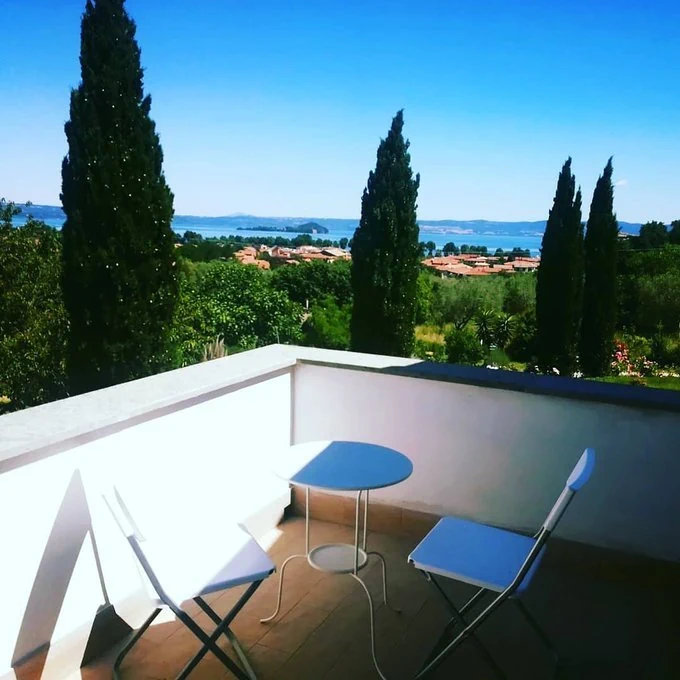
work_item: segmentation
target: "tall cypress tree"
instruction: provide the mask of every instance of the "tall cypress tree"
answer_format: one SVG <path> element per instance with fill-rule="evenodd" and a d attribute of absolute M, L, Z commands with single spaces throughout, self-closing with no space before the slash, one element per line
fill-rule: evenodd
<path fill-rule="evenodd" d="M 394 118 L 387 137 L 380 142 L 375 171 L 371 171 L 363 194 L 361 219 L 354 235 L 352 250 L 352 284 L 354 301 L 351 322 L 351 349 L 358 351 L 398 356 L 410 356 L 413 350 L 416 313 L 416 295 L 420 256 L 418 241 L 419 229 L 416 216 L 419 175 L 414 178 L 410 165 L 409 142 L 403 138 L 403 111 L 399 111 Z"/>
<path fill-rule="evenodd" d="M 541 259 L 537 275 L 536 307 L 538 360 L 540 369 L 548 371 L 556 367 L 562 375 L 570 375 L 576 370 L 576 353 L 580 325 L 583 288 L 583 226 L 581 222 L 581 190 L 576 191 L 575 178 L 571 171 L 571 157 L 565 163 L 559 176 L 553 206 L 550 212 L 542 242 Z"/>
<path fill-rule="evenodd" d="M 600 376 L 609 372 L 616 324 L 617 300 L 617 266 L 618 224 L 613 208 L 612 159 L 610 158 L 596 185 L 591 205 L 584 244 L 585 262 L 585 277 L 582 322 L 580 344 L 580 361 L 582 369 L 587 375 Z"/>
<path fill-rule="evenodd" d="M 140 51 L 135 38 L 136 26 L 124 8 L 124 0 L 87 0 L 81 28 L 81 84 L 71 92 L 70 120 L 64 125 L 69 149 L 62 165 L 62 204 L 67 217 L 63 229 L 63 294 L 71 327 L 67 363 L 71 394 L 88 391 L 149 374 L 159 369 L 178 293 L 178 284 L 171 221 L 173 214 L 173 197 L 162 172 L 163 154 L 150 112 L 151 98 L 144 95 Z"/>

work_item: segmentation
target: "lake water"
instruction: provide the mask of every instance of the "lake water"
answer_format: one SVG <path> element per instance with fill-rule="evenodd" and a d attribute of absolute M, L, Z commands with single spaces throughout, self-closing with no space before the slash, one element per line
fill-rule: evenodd
<path fill-rule="evenodd" d="M 420 231 L 420 241 L 433 241 L 440 250 L 447 242 L 452 242 L 459 247 L 464 244 L 469 245 L 486 246 L 489 252 L 493 252 L 498 248 L 505 250 L 511 250 L 516 247 L 530 250 L 532 255 L 538 255 L 541 244 L 542 234 L 526 234 L 512 235 L 497 233 L 482 233 L 468 232 L 462 233 L 458 230 L 422 225 Z M 251 231 L 240 230 L 226 225 L 217 225 L 211 220 L 204 221 L 199 218 L 192 222 L 183 217 L 181 226 L 176 225 L 175 230 L 182 234 L 186 230 L 192 230 L 207 238 L 233 235 L 248 236 L 261 236 L 294 238 L 296 233 L 276 232 L 255 230 Z M 354 232 L 353 228 L 346 227 L 328 226 L 329 234 L 319 234 L 317 238 L 337 241 L 343 238 L 352 239 Z M 59 229 L 63 223 L 59 220 L 44 220 L 47 224 Z M 16 223 L 21 223 L 20 219 L 15 219 Z"/>

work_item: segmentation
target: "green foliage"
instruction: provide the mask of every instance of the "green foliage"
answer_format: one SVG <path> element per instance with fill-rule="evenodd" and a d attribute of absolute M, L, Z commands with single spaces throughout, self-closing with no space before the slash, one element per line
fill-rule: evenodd
<path fill-rule="evenodd" d="M 321 300 L 312 307 L 310 316 L 305 323 L 303 328 L 306 342 L 309 346 L 340 350 L 348 350 L 350 343 L 351 304 L 339 305 L 334 297 L 329 295 Z"/>
<path fill-rule="evenodd" d="M 459 250 L 454 242 L 447 242 L 443 247 L 442 251 L 445 256 L 454 255 L 459 255 Z"/>
<path fill-rule="evenodd" d="M 430 240 L 430 241 L 425 242 L 425 249 L 426 247 L 428 257 L 433 257 L 437 247 L 435 243 L 435 242 Z"/>
<path fill-rule="evenodd" d="M 330 295 L 338 305 L 344 305 L 350 302 L 352 298 L 351 277 L 351 262 L 344 260 L 339 260 L 332 262 L 314 260 L 310 262 L 303 262 L 298 265 L 279 267 L 272 272 L 272 285 L 277 290 L 283 291 L 290 299 L 304 305 L 307 301 L 311 306 Z"/>
<path fill-rule="evenodd" d="M 503 311 L 511 315 L 518 315 L 525 314 L 535 309 L 536 297 L 536 276 L 532 273 L 524 273 L 502 278 L 505 284 L 505 295 L 503 301 Z"/>
<path fill-rule="evenodd" d="M 0 203 L 0 397 L 0 412 L 21 409 L 65 396 L 64 360 L 67 324 L 60 288 L 61 262 L 61 244 L 59 233 L 41 222 L 29 218 L 23 226 L 12 227 L 12 218 L 21 211 L 3 199 Z"/>
<path fill-rule="evenodd" d="M 416 313 L 416 299 L 420 254 L 418 238 L 419 230 L 416 215 L 419 174 L 414 179 L 410 165 L 409 144 L 403 137 L 403 112 L 399 111 L 393 120 L 388 136 L 379 145 L 375 171 L 370 172 L 366 188 L 363 193 L 361 219 L 353 240 L 352 284 L 354 299 L 351 327 L 351 345 L 353 350 L 398 356 L 412 356 Z"/>
<path fill-rule="evenodd" d="M 177 252 L 182 258 L 198 262 L 205 262 L 218 259 L 228 259 L 234 254 L 234 248 L 227 243 L 216 239 L 206 240 L 202 239 L 194 242 L 189 242 L 177 249 Z"/>
<path fill-rule="evenodd" d="M 680 220 L 675 220 L 671 222 L 671 228 L 668 233 L 669 243 L 673 245 L 680 245 Z"/>
<path fill-rule="evenodd" d="M 576 191 L 575 179 L 571 171 L 571 157 L 565 163 L 559 176 L 553 206 L 550 211 L 542 243 L 541 260 L 537 275 L 536 308 L 539 369 L 546 371 L 557 368 L 561 374 L 572 375 L 576 368 L 576 352 L 580 326 L 583 285 L 583 227 L 581 223 L 581 190 Z"/>
<path fill-rule="evenodd" d="M 536 339 L 537 331 L 535 314 L 532 309 L 520 315 L 513 318 L 513 327 L 511 337 L 509 341 L 505 346 L 505 350 L 510 358 L 515 361 L 529 363 L 534 363 L 537 351 L 537 344 Z"/>
<path fill-rule="evenodd" d="M 680 328 L 680 246 L 668 245 L 663 248 L 649 251 L 639 251 L 631 250 L 620 253 L 619 268 L 619 316 L 622 327 L 641 335 L 650 337 L 657 333 L 659 325 L 662 333 L 678 332 Z"/>
<path fill-rule="evenodd" d="M 67 366 L 71 393 L 88 391 L 147 375 L 164 367 L 168 335 L 178 295 L 178 281 L 171 224 L 174 197 L 166 184 L 162 169 L 163 154 L 150 112 L 151 98 L 144 95 L 140 51 L 135 38 L 136 26 L 126 12 L 123 0 L 98 0 L 95 4 L 87 2 L 82 21 L 81 42 L 81 84 L 71 92 L 70 120 L 64 125 L 69 149 L 62 165 L 62 201 L 66 219 L 63 229 L 63 291 L 65 308 L 70 321 Z"/>
<path fill-rule="evenodd" d="M 177 348 L 176 362 L 180 365 L 190 364 L 201 360 L 205 346 L 220 335 L 230 350 L 238 351 L 276 343 L 295 343 L 301 339 L 302 309 L 282 292 L 272 288 L 269 277 L 259 269 L 234 262 L 212 262 L 201 264 L 188 275 L 182 277 L 180 301 L 175 317 L 172 338 Z"/>
<path fill-rule="evenodd" d="M 432 308 L 434 297 L 434 291 L 436 280 L 429 272 L 424 271 L 420 271 L 417 280 L 416 303 L 416 324 L 423 324 L 430 320 L 432 315 Z"/>
<path fill-rule="evenodd" d="M 635 246 L 639 249 L 645 250 L 662 248 L 669 243 L 669 235 L 666 226 L 663 222 L 655 221 L 651 221 L 641 226 L 639 235 L 633 242 Z"/>
<path fill-rule="evenodd" d="M 661 366 L 680 368 L 680 337 L 677 333 L 668 335 L 661 333 L 656 333 L 651 340 L 648 356 Z"/>
<path fill-rule="evenodd" d="M 485 354 L 484 348 L 473 332 L 467 329 L 461 329 L 453 328 L 446 334 L 445 341 L 447 357 L 449 363 L 454 363 L 476 365 L 483 361 Z"/>
<path fill-rule="evenodd" d="M 486 277 L 438 280 L 433 293 L 432 312 L 433 320 L 441 326 L 450 323 L 457 329 L 463 329 L 478 314 L 485 310 L 490 310 L 496 312 L 501 311 L 505 294 L 505 277 L 488 276 Z"/>
<path fill-rule="evenodd" d="M 588 376 L 607 375 L 610 371 L 612 350 L 616 325 L 617 299 L 617 278 L 618 225 L 613 208 L 612 159 L 610 158 L 602 174 L 598 180 L 593 195 L 584 243 L 585 278 L 580 342 L 579 349 L 581 370 Z"/>
<path fill-rule="evenodd" d="M 488 309 L 483 309 L 478 312 L 475 318 L 476 332 L 477 337 L 481 344 L 485 346 L 487 349 L 495 342 L 496 313 L 494 310 Z"/>
<path fill-rule="evenodd" d="M 417 338 L 415 343 L 414 352 L 414 357 L 427 361 L 442 363 L 446 363 L 447 359 L 447 353 L 446 346 L 440 342 L 429 341 Z"/>

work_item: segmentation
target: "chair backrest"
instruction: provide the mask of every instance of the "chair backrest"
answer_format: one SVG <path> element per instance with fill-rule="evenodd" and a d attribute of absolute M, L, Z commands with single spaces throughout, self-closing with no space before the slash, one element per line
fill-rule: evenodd
<path fill-rule="evenodd" d="M 541 531 L 552 532 L 563 515 L 576 492 L 584 486 L 590 477 L 593 471 L 595 463 L 595 451 L 588 447 L 583 453 L 570 475 L 562 492 L 544 522 Z"/>
<path fill-rule="evenodd" d="M 141 533 L 121 495 L 115 486 L 112 486 L 103 493 L 104 499 L 120 529 L 128 540 L 151 586 L 162 602 L 176 609 L 176 605 L 166 592 L 153 569 L 142 546 L 146 539 Z"/>

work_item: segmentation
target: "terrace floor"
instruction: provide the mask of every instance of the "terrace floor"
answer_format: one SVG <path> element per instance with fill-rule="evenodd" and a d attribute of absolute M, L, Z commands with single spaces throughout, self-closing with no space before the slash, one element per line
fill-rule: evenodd
<path fill-rule="evenodd" d="M 584 573 L 548 557 L 524 600 L 564 655 L 565 663 L 558 677 L 568 679 L 680 678 L 680 619 L 677 615 L 678 589 L 671 593 L 647 571 L 640 573 L 636 587 L 609 576 L 606 567 Z M 367 600 L 359 585 L 348 576 L 323 574 L 309 567 L 304 560 L 294 560 L 287 569 L 282 609 L 276 622 L 261 625 L 259 618 L 270 614 L 274 607 L 278 575 L 266 580 L 237 618 L 232 628 L 248 650 L 254 667 L 263 680 L 313 679 L 318 680 L 377 679 L 371 660 Z M 398 615 L 379 605 L 376 615 L 378 657 L 388 680 L 412 678 L 447 621 L 445 611 L 424 578 L 405 561 L 418 539 L 371 533 L 368 547 L 384 552 L 388 561 L 388 595 L 404 612 Z M 529 680 L 553 676 L 551 659 L 512 604 L 505 604 L 480 630 L 480 635 L 509 678 Z M 171 621 L 153 626 L 123 664 L 123 680 L 173 678 L 201 644 L 181 624 Z M 486 679 L 493 676 L 473 645 L 466 643 L 437 671 L 436 678 Z M 288 554 L 304 549 L 304 521 L 296 516 L 279 525 L 282 533 L 269 552 L 278 566 Z M 342 540 L 353 543 L 353 528 L 314 520 L 312 524 L 312 543 Z M 209 654 L 192 674 L 191 678 L 229 678 L 233 677 Z M 74 676 L 90 680 L 110 678 L 114 652 Z M 380 565 L 374 562 L 361 574 L 380 603 Z M 228 611 L 241 590 L 208 598 L 219 614 Z M 456 601 L 463 602 L 470 589 L 454 583 L 448 588 Z M 16 673 L 23 680 L 32 680 L 30 673 Z M 197 620 L 208 622 L 202 613 Z"/>

